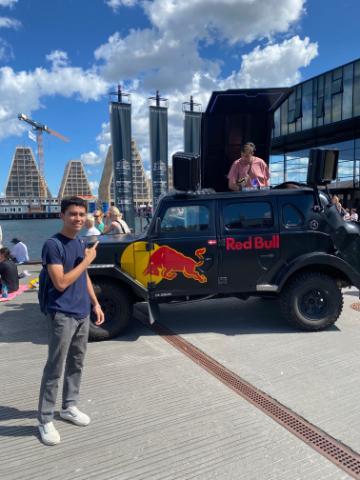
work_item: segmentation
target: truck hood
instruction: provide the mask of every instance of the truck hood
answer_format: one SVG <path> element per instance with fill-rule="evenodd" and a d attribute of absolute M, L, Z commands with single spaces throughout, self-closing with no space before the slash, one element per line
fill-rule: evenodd
<path fill-rule="evenodd" d="M 338 212 L 335 206 L 331 206 L 326 209 L 326 217 L 329 227 L 329 232 L 337 251 L 337 255 L 342 258 L 360 275 L 360 225 L 355 222 L 345 222 Z"/>
<path fill-rule="evenodd" d="M 97 248 L 97 256 L 93 263 L 96 264 L 118 265 L 120 262 L 121 253 L 125 250 L 127 246 L 137 241 L 146 241 L 146 235 L 142 234 L 135 235 L 133 234 L 118 234 L 114 235 L 106 235 L 82 237 L 90 247 L 92 245 L 99 240 L 99 244 Z"/>

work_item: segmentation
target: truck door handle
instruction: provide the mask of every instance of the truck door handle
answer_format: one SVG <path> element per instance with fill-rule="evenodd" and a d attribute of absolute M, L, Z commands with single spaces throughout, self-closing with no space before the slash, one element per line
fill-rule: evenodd
<path fill-rule="evenodd" d="M 275 254 L 273 253 L 267 253 L 269 254 L 264 254 L 260 255 L 260 258 L 274 258 L 275 256 Z"/>
<path fill-rule="evenodd" d="M 211 256 L 204 258 L 204 263 L 200 268 L 205 271 L 209 269 L 212 265 L 214 260 L 215 259 Z"/>

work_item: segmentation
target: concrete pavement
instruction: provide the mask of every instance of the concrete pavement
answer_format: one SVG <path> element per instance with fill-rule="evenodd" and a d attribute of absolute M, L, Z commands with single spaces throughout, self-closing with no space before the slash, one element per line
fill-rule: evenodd
<path fill-rule="evenodd" d="M 92 417 L 92 423 L 84 429 L 55 419 L 62 438 L 61 444 L 55 447 L 46 447 L 40 443 L 36 427 L 36 412 L 39 384 L 46 355 L 46 328 L 37 305 L 36 292 L 26 292 L 9 303 L 0 304 L 0 479 L 20 479 L 122 479 L 180 479 L 345 479 L 351 477 L 225 386 L 135 319 L 127 334 L 112 341 L 90 344 L 82 386 L 80 407 Z M 345 290 L 345 309 L 336 327 L 324 332 L 310 333 L 296 332 L 281 319 L 277 302 L 252 299 L 246 302 L 233 299 L 214 300 L 201 304 L 161 307 L 161 321 L 230 369 L 355 450 L 360 452 L 359 361 L 360 313 L 350 309 L 350 304 L 358 300 L 354 290 Z M 135 312 L 146 309 L 141 304 Z"/>

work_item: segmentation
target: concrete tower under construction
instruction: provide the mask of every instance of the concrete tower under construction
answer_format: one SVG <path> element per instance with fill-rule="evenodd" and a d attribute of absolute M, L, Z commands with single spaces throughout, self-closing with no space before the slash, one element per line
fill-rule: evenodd
<path fill-rule="evenodd" d="M 151 203 L 151 190 L 149 182 L 146 176 L 141 156 L 133 139 L 131 143 L 133 172 L 132 171 L 133 190 L 134 206 L 138 207 L 141 205 Z M 110 145 L 107 153 L 103 171 L 99 187 L 99 202 L 106 202 L 110 204 L 114 202 L 114 188 L 113 171 L 112 148 Z"/>
<path fill-rule="evenodd" d="M 82 163 L 80 160 L 70 160 L 66 165 L 64 174 L 59 191 L 58 195 L 59 199 L 69 196 L 93 197 L 89 183 Z"/>
<path fill-rule="evenodd" d="M 11 164 L 5 192 L 7 198 L 15 198 L 19 199 L 24 198 L 37 199 L 46 198 L 50 198 L 51 194 L 45 180 L 41 175 L 33 154 L 32 149 L 28 147 L 17 147 Z"/>

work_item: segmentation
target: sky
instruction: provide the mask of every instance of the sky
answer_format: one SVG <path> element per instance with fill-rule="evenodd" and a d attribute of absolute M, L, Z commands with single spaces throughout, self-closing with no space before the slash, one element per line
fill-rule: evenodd
<path fill-rule="evenodd" d="M 57 195 L 66 163 L 72 159 L 82 159 L 94 194 L 96 195 L 110 138 L 109 127 L 109 93 L 115 91 L 118 84 L 131 95 L 132 111 L 132 136 L 137 143 L 146 170 L 150 171 L 148 100 L 157 91 L 169 100 L 169 160 L 172 153 L 183 148 L 182 103 L 188 101 L 192 94 L 205 111 L 211 91 L 232 88 L 278 87 L 293 85 L 360 57 L 359 0 L 207 0 L 0 0 L 0 195 L 4 195 L 8 173 L 16 146 L 31 146 L 36 153 L 36 145 L 29 137 L 27 124 L 18 120 L 17 113 L 22 113 L 71 139 L 67 144 L 55 136 L 44 134 L 45 176 L 52 195 Z"/>

